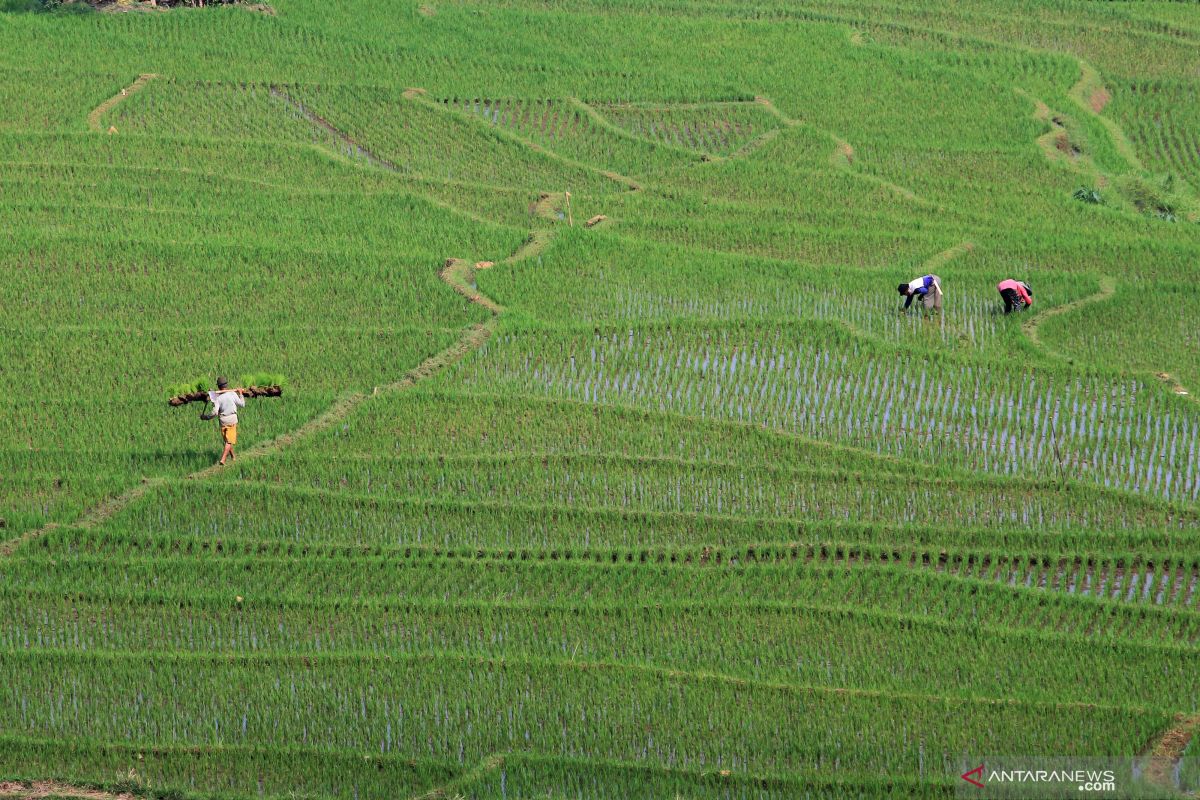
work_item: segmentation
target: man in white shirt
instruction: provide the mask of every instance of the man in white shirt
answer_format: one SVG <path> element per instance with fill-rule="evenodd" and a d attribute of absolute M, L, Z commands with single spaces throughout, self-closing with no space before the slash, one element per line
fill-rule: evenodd
<path fill-rule="evenodd" d="M 237 442 L 238 408 L 245 406 L 245 401 L 239 389 L 229 389 L 227 380 L 223 377 L 217 377 L 217 390 L 208 392 L 212 410 L 201 414 L 202 420 L 218 419 L 224 447 L 223 452 L 218 464 L 224 465 L 227 459 L 235 458 L 233 449 Z"/>
<path fill-rule="evenodd" d="M 899 284 L 898 289 L 899 293 L 907 299 L 902 311 L 907 311 L 915 298 L 920 297 L 925 308 L 929 310 L 941 310 L 942 306 L 943 294 L 939 277 L 931 274 L 917 278 L 906 284 Z"/>

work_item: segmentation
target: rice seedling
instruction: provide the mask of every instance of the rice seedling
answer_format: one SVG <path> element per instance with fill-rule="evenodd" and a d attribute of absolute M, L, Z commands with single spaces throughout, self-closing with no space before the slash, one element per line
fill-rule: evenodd
<path fill-rule="evenodd" d="M 58 781 L 161 797 L 704 797 L 948 797 L 976 755 L 1134 757 L 1195 713 L 1200 622 L 1200 417 L 1197 410 L 1195 105 L 1200 27 L 1187 4 L 965 1 L 947 4 L 603 0 L 581 4 L 276 0 L 269 10 L 233 4 L 130 13 L 48 13 L 0 1 L 0 705 L 0 781 Z M 214 433 L 161 401 L 210 388 L 219 373 L 244 387 L 283 387 L 277 401 L 246 404 L 237 461 L 213 469 Z M 895 286 L 933 272 L 946 287 L 943 308 L 902 313 Z M 1036 287 L 1030 309 L 1006 316 L 995 286 L 1012 277 Z"/>

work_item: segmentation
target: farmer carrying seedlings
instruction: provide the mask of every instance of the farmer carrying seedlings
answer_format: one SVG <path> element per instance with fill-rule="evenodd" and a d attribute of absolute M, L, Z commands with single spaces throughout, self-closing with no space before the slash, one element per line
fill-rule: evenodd
<path fill-rule="evenodd" d="M 1004 313 L 1008 314 L 1014 311 L 1022 311 L 1033 304 L 1033 290 L 1024 282 L 1009 278 L 999 283 L 997 288 L 1004 302 Z"/>
<path fill-rule="evenodd" d="M 903 310 L 907 311 L 916 297 L 920 296 L 925 308 L 930 310 L 942 308 L 943 295 L 939 276 L 929 274 L 907 283 L 898 284 L 898 293 L 907 298 Z"/>
<path fill-rule="evenodd" d="M 201 413 L 201 420 L 218 419 L 224 448 L 218 464 L 223 466 L 227 460 L 235 458 L 233 449 L 237 442 L 238 408 L 245 406 L 245 401 L 239 389 L 229 389 L 226 378 L 218 376 L 217 381 L 217 391 L 208 393 L 212 411 Z"/>

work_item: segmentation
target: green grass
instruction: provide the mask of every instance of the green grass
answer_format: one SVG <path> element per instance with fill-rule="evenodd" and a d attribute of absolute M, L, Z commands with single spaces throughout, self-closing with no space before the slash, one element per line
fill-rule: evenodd
<path fill-rule="evenodd" d="M 0 651 L 0 780 L 48 780 L 160 798 L 633 797 L 948 797 L 971 760 L 992 753 L 1127 757 L 1150 751 L 1177 713 L 1197 713 L 1200 624 L 1200 423 L 1197 320 L 1200 15 L 1190 3 L 982 2 L 647 0 L 401 2 L 276 0 L 272 15 L 230 6 L 154 13 L 51 13 L 14 0 L 0 3 Z M 287 382 L 283 398 L 247 402 L 234 463 L 216 469 L 217 429 L 164 402 L 170 386 L 211 387 L 219 373 L 243 385 Z M 947 288 L 943 312 L 902 314 L 895 285 L 933 271 Z M 994 286 L 1014 276 L 1036 288 L 1032 310 L 1006 318 Z M 1075 201 L 1079 186 L 1097 188 L 1103 205 Z"/>

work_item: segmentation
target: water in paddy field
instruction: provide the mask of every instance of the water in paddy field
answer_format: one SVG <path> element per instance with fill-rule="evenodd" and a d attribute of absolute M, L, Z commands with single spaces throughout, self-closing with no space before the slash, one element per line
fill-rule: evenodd
<path fill-rule="evenodd" d="M 1194 413 L 1169 405 L 1163 396 L 1134 379 L 1015 373 L 986 366 L 877 355 L 854 344 L 835 349 L 789 341 L 778 333 L 766 332 L 752 340 L 724 329 L 701 334 L 629 329 L 626 333 L 598 334 L 573 353 L 560 343 L 543 350 L 525 350 L 530 339 L 502 339 L 485 350 L 494 357 L 476 362 L 475 376 L 528 390 L 590 402 L 642 406 L 689 415 L 739 421 L 864 447 L 883 454 L 910 455 L 1002 475 L 1061 475 L 1172 500 L 1195 501 L 1200 495 L 1197 454 L 1200 422 Z"/>
<path fill-rule="evenodd" d="M 996 304 L 994 293 L 965 291 L 956 294 L 954 306 L 935 314 L 923 311 L 916 302 L 908 314 L 901 314 L 894 299 L 874 291 L 790 287 L 774 291 L 770 297 L 744 293 L 731 297 L 689 297 L 678 294 L 661 294 L 624 288 L 617 294 L 612 319 L 665 320 L 748 320 L 791 317 L 797 320 L 826 320 L 846 325 L 852 329 L 891 341 L 907 342 L 918 336 L 921 342 L 948 347 L 978 348 L 993 342 L 1010 328 Z"/>

